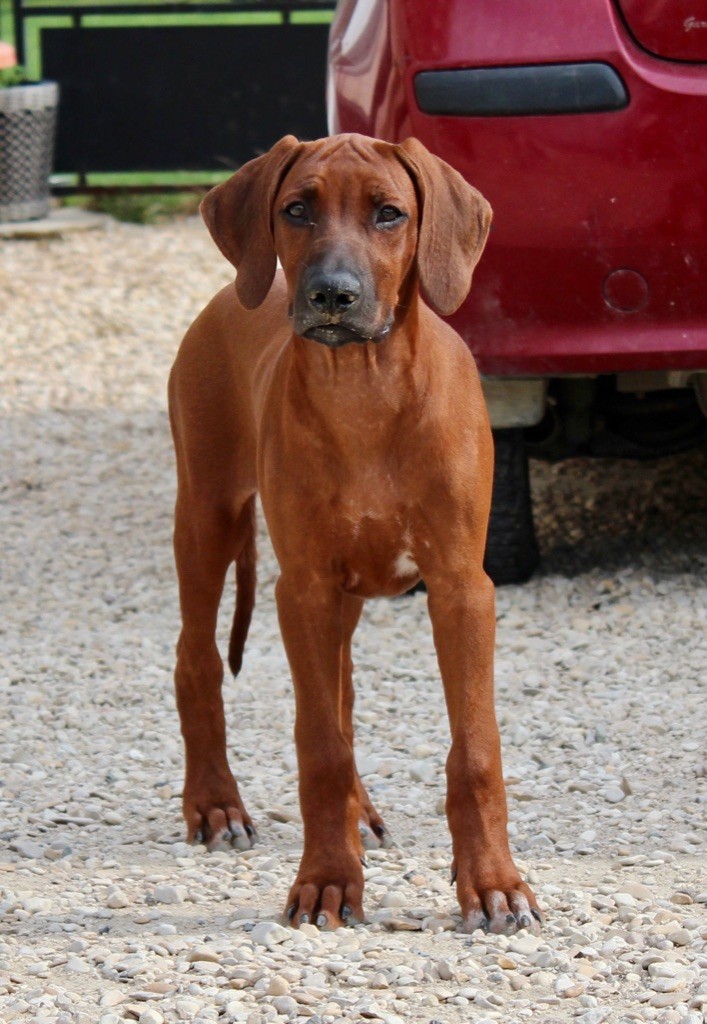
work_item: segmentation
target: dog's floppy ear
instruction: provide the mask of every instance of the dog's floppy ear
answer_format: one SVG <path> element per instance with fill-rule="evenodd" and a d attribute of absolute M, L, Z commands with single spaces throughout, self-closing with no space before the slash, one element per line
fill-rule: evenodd
<path fill-rule="evenodd" d="M 414 179 L 420 203 L 420 219 L 417 258 L 418 273 L 424 298 L 440 314 L 449 315 L 459 307 L 469 292 L 473 271 L 481 255 L 489 232 L 492 216 L 491 206 L 478 191 L 468 184 L 458 172 L 442 160 L 434 156 L 415 138 L 408 138 L 397 148 L 400 159 Z"/>
<path fill-rule="evenodd" d="M 236 290 L 240 301 L 245 308 L 254 309 L 263 302 L 272 284 L 276 269 L 276 256 L 272 228 L 272 205 L 277 190 L 299 144 L 294 136 L 285 136 L 267 153 L 247 163 L 230 178 L 210 191 L 200 204 L 200 212 L 215 242 L 223 254 L 237 269 Z"/>

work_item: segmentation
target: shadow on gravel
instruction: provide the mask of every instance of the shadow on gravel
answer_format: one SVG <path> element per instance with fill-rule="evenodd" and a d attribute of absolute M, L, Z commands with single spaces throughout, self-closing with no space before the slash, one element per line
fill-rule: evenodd
<path fill-rule="evenodd" d="M 541 552 L 540 576 L 559 575 L 572 577 L 595 570 L 619 571 L 630 567 L 643 569 L 655 576 L 668 576 L 707 570 L 707 446 L 684 454 L 643 462 L 614 459 L 575 459 L 555 464 L 531 461 L 531 478 L 536 526 Z"/>

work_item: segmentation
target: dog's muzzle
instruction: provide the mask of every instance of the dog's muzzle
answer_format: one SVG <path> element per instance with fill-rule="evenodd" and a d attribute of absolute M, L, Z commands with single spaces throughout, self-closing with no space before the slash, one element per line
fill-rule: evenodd
<path fill-rule="evenodd" d="M 347 270 L 328 271 L 318 267 L 312 267 L 304 274 L 294 306 L 293 317 L 294 328 L 298 335 L 334 348 L 353 343 L 363 344 L 369 341 L 380 341 L 390 331 L 390 325 L 372 330 L 368 327 L 375 309 L 375 303 L 365 299 L 363 286 L 358 276 Z"/>

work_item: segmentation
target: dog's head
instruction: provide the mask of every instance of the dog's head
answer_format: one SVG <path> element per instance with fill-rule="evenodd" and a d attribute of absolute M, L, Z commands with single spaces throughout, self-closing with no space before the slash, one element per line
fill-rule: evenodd
<path fill-rule="evenodd" d="M 252 310 L 263 302 L 271 286 L 278 256 L 287 279 L 294 333 L 336 348 L 350 342 L 381 341 L 410 300 L 410 290 L 418 279 L 424 299 L 438 312 L 447 316 L 459 306 L 468 293 L 473 270 L 485 245 L 491 221 L 491 206 L 454 169 L 428 152 L 415 138 L 396 146 L 359 135 L 344 135 L 302 144 L 290 135 L 281 140 L 268 153 L 252 161 L 204 197 L 201 212 L 216 244 L 238 270 L 236 288 L 241 304 Z"/>

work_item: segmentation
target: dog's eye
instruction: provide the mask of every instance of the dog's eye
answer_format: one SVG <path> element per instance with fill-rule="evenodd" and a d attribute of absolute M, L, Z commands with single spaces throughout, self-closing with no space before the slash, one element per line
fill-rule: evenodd
<path fill-rule="evenodd" d="M 289 219 L 296 221 L 301 221 L 306 220 L 307 214 L 305 204 L 300 201 L 294 201 L 284 208 L 284 212 Z"/>
<path fill-rule="evenodd" d="M 376 224 L 392 224 L 404 217 L 401 211 L 397 208 L 391 205 L 383 205 L 378 211 L 376 219 Z"/>

